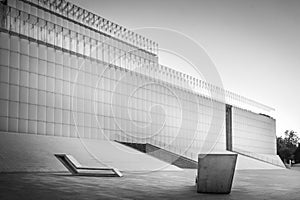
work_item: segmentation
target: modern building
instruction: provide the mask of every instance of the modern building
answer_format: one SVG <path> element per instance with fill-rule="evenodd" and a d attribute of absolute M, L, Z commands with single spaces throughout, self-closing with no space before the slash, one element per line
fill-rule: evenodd
<path fill-rule="evenodd" d="M 13 156 L 15 161 L 24 159 L 30 152 L 39 151 L 51 156 L 54 152 L 43 149 L 43 144 L 53 144 L 62 141 L 66 143 L 75 139 L 86 139 L 96 141 L 115 141 L 131 144 L 150 144 L 156 147 L 192 160 L 197 160 L 197 153 L 204 153 L 234 151 L 244 156 L 276 165 L 283 166 L 276 154 L 276 139 L 275 120 L 270 115 L 271 108 L 208 83 L 159 64 L 158 59 L 158 44 L 119 25 L 64 0 L 2 0 L 0 4 L 1 9 L 0 52 L 0 126 L 1 135 L 0 160 L 7 162 Z M 0 171 L 6 171 L 12 165 L 0 166 Z M 15 144 L 14 148 L 7 144 Z M 30 163 L 26 168 L 30 171 Z M 31 150 L 24 146 L 31 146 Z M 42 139 L 44 143 L 38 143 Z"/>

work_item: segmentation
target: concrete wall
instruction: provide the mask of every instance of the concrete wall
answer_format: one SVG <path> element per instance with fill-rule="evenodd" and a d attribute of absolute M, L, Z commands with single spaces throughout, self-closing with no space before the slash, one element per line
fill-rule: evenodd
<path fill-rule="evenodd" d="M 245 110 L 239 108 L 233 107 L 232 111 L 233 125 L 232 131 L 233 141 L 233 150 L 239 151 L 240 150 L 262 154 L 269 154 L 276 155 L 276 142 L 275 119 Z"/>

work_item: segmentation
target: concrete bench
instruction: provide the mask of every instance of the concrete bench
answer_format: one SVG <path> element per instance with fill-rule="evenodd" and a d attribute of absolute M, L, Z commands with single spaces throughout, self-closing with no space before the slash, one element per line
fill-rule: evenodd
<path fill-rule="evenodd" d="M 121 177 L 123 176 L 121 172 L 118 169 L 114 168 L 95 167 L 91 167 L 83 166 L 72 156 L 67 154 L 54 154 L 57 159 L 68 169 L 68 171 L 74 175 L 85 176 L 99 176 L 106 177 L 108 176 Z"/>

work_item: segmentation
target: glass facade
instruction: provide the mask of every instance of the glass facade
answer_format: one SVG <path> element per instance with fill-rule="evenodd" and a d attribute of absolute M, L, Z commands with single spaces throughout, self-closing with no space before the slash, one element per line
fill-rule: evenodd
<path fill-rule="evenodd" d="M 213 151 L 218 152 L 226 150 L 225 119 L 225 105 L 230 104 L 234 106 L 233 118 L 233 148 L 239 149 L 246 143 L 252 142 L 250 135 L 260 140 L 259 134 L 263 134 L 273 140 L 269 143 L 257 143 L 258 147 L 246 146 L 249 151 L 259 153 L 274 154 L 276 148 L 273 142 L 275 135 L 275 120 L 246 110 L 247 106 L 265 110 L 271 110 L 271 108 L 245 98 L 159 64 L 157 55 L 158 45 L 154 42 L 127 29 L 65 1 L 34 0 L 30 1 L 20 0 L 10 0 L 1 2 L 0 63 L 1 76 L 0 81 L 0 130 L 4 131 L 30 134 L 97 139 L 105 139 L 136 143 L 149 143 L 190 158 L 197 159 L 197 154 L 202 151 Z M 251 119 L 244 116 L 251 115 Z"/>

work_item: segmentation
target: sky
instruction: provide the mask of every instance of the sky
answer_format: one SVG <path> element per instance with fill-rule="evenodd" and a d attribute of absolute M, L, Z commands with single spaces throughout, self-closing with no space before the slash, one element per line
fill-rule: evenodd
<path fill-rule="evenodd" d="M 193 45 L 188 43 L 187 38 L 191 39 L 205 50 L 201 52 L 197 51 L 199 59 L 192 64 L 202 66 L 207 65 L 211 70 L 214 66 L 224 88 L 238 94 L 275 108 L 274 116 L 277 124 L 276 131 L 277 136 L 283 135 L 285 130 L 295 130 L 300 137 L 300 33 L 300 1 L 296 0 L 180 0 L 86 0 L 70 0 L 74 3 L 110 20 L 144 35 L 158 42 L 160 47 L 169 51 L 161 51 L 159 59 L 160 63 L 189 74 L 195 75 L 192 66 L 187 64 L 186 60 L 176 58 L 172 52 L 177 52 L 184 57 L 189 55 L 179 50 Z M 192 47 L 190 51 L 184 51 L 189 54 L 193 54 L 196 61 L 197 55 L 192 53 L 197 47 Z M 162 29 L 148 29 L 144 27 L 159 27 Z M 205 75 L 205 68 L 201 68 Z M 213 82 L 212 78 L 207 78 Z"/>

